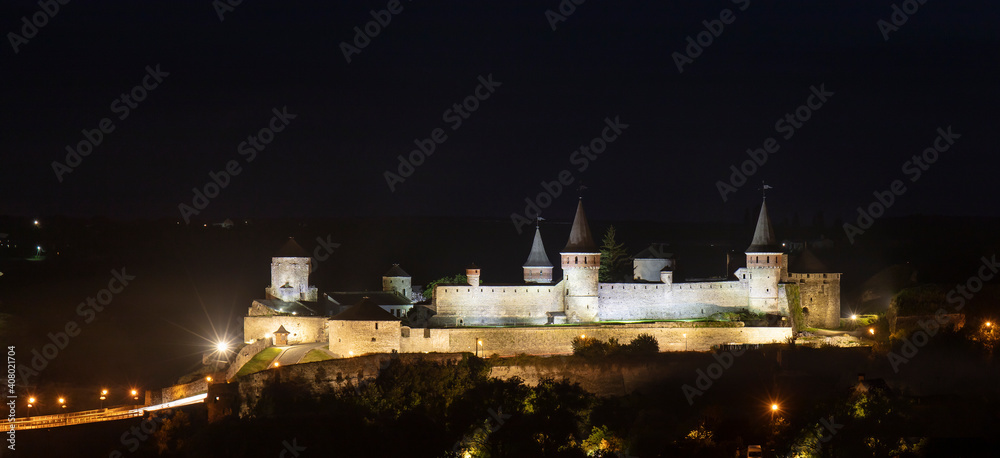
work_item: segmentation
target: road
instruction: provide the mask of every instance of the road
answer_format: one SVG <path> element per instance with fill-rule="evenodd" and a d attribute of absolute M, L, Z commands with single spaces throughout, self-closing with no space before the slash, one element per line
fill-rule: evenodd
<path fill-rule="evenodd" d="M 288 347 L 274 360 L 282 366 L 284 366 L 298 363 L 309 351 L 325 346 L 327 342 L 315 342 L 317 343 L 302 344 Z"/>

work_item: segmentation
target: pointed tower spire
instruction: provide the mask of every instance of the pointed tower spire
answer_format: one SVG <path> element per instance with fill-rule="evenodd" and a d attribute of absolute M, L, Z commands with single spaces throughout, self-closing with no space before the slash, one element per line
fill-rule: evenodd
<path fill-rule="evenodd" d="M 581 198 L 579 202 L 567 245 L 562 252 L 567 253 L 600 253 L 593 239 L 592 234 L 586 217 Z"/>
<path fill-rule="evenodd" d="M 751 245 L 747 248 L 746 252 L 780 252 L 780 248 L 777 244 L 771 222 L 767 212 L 766 200 L 762 205 Z"/>
<path fill-rule="evenodd" d="M 552 267 L 553 265 L 548 258 L 546 254 L 540 233 L 540 229 L 536 225 L 536 231 L 529 255 L 523 266 L 524 267 Z"/>
<path fill-rule="evenodd" d="M 540 229 L 536 226 L 536 230 L 530 253 L 522 268 L 523 268 L 524 281 L 527 283 L 552 283 L 552 276 L 553 266 L 546 254 L 540 233 Z"/>

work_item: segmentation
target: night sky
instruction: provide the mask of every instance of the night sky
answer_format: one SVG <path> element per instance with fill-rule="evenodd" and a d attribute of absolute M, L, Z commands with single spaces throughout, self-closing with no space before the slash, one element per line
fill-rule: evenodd
<path fill-rule="evenodd" d="M 233 159 L 241 170 L 195 219 L 436 215 L 508 218 L 566 169 L 574 179 L 542 214 L 569 220 L 581 179 L 591 216 L 605 220 L 740 220 L 747 208 L 759 205 L 761 180 L 772 186 L 770 205 L 779 215 L 798 212 L 848 220 L 898 178 L 907 186 L 886 214 L 1000 216 L 990 201 L 994 194 L 1000 43 L 996 29 L 999 6 L 984 1 L 927 1 L 885 38 L 877 22 L 892 24 L 893 2 L 710 1 L 706 2 L 586 1 L 552 27 L 545 11 L 559 12 L 560 2 L 402 2 L 392 18 L 348 64 L 343 49 L 388 4 L 384 1 L 358 2 L 246 1 L 220 14 L 211 1 L 68 2 L 15 53 L 9 33 L 2 52 L 2 169 L 0 214 L 30 217 L 54 215 L 182 219 L 178 204 L 192 205 L 193 188 L 202 188 Z M 392 192 L 384 174 L 439 127 L 448 138 Z M 779 147 L 742 187 L 723 200 L 716 185 L 770 137 Z M 66 147 L 80 142 L 107 117 L 115 127 L 72 172 L 58 178 L 52 162 L 66 163 Z M 941 127 L 962 135 L 914 182 L 903 164 L 933 144 Z M 269 125 L 275 108 L 295 116 L 252 161 L 239 151 L 240 143 Z M 607 117 L 629 126 L 582 170 L 574 151 L 601 135 Z M 807 102 L 814 86 L 832 93 L 787 140 L 776 122 Z M 444 118 L 490 76 L 498 84 L 459 127 Z M 2 32 L 22 34 L 21 17 L 42 14 L 37 2 L 21 1 L 2 5 Z M 679 72 L 676 57 L 721 14 L 731 21 Z M 125 115 L 120 97 L 142 82 L 148 66 L 169 74 Z"/>

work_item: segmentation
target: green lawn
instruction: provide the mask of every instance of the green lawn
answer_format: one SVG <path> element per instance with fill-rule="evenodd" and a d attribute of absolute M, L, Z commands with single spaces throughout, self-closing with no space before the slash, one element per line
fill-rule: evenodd
<path fill-rule="evenodd" d="M 308 363 L 312 362 L 323 361 L 334 358 L 320 349 L 313 349 L 306 354 L 300 361 L 300 363 Z"/>
<path fill-rule="evenodd" d="M 274 347 L 269 347 L 260 352 L 252 358 L 237 372 L 236 377 L 251 374 L 268 368 L 277 355 L 281 352 L 281 349 Z"/>

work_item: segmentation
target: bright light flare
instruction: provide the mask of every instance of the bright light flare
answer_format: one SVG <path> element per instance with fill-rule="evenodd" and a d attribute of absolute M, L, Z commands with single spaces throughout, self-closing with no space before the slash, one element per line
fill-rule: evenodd
<path fill-rule="evenodd" d="M 851 320 L 857 320 L 857 316 L 856 314 L 852 314 L 850 317 Z"/>
<path fill-rule="evenodd" d="M 229 347 L 228 343 L 224 341 L 218 341 L 215 346 L 216 350 L 220 353 L 225 353 L 228 351 Z"/>
<path fill-rule="evenodd" d="M 869 328 L 868 330 L 870 334 L 870 335 L 874 335 L 875 333 L 875 332 L 874 328 Z"/>
<path fill-rule="evenodd" d="M 775 403 L 772 403 L 770 407 L 770 408 L 772 412 L 775 411 L 779 410 L 779 405 Z"/>

